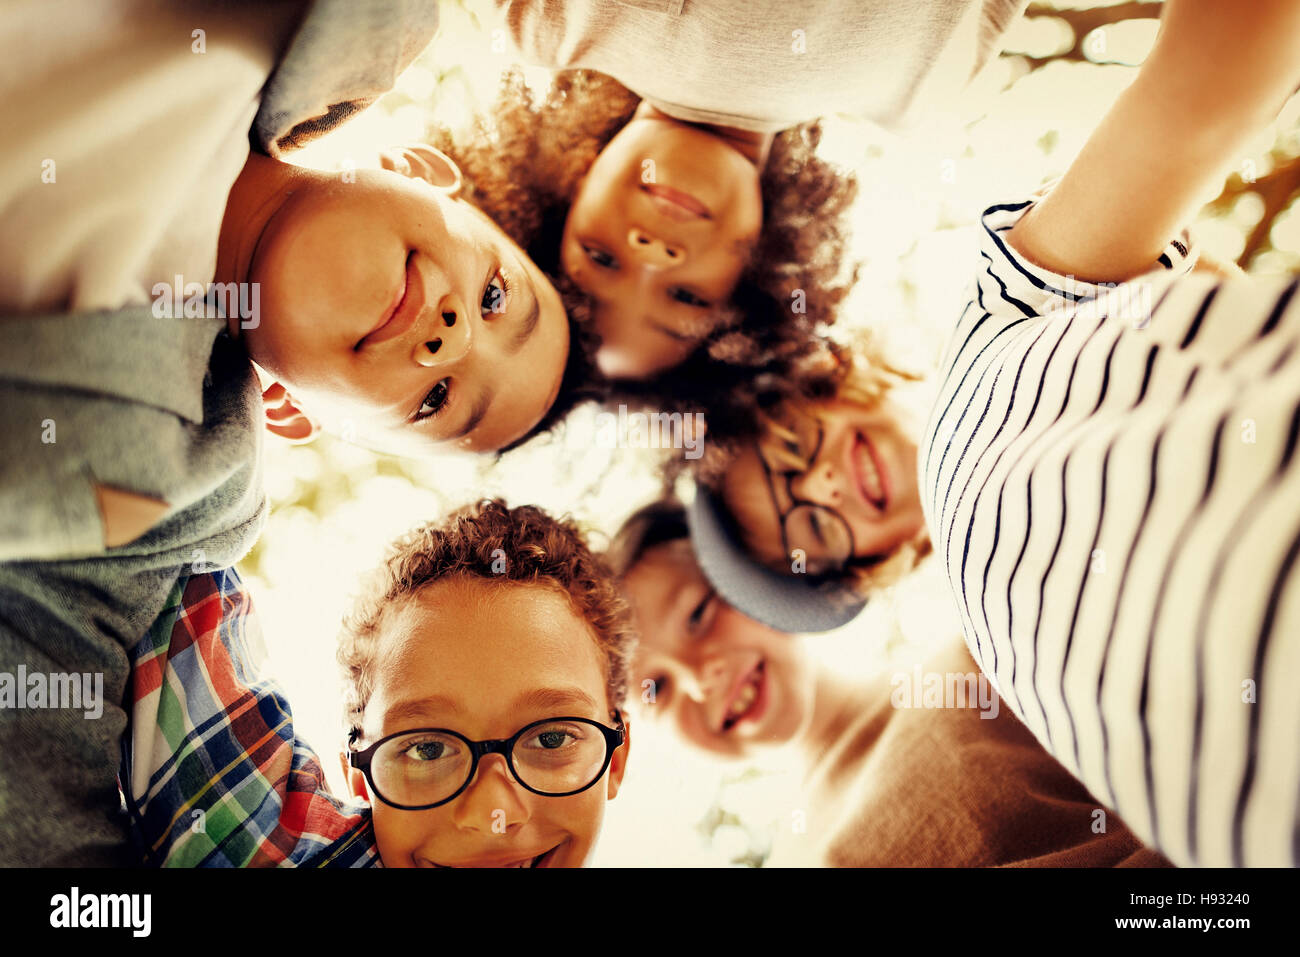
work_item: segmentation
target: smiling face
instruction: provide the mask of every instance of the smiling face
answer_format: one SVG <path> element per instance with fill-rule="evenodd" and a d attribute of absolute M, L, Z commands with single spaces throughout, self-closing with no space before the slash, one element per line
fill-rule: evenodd
<path fill-rule="evenodd" d="M 389 734 L 426 728 L 448 728 L 474 741 L 509 738 L 527 724 L 552 717 L 581 717 L 614 727 L 602 659 L 591 630 L 562 591 L 541 585 L 499 584 L 486 579 L 459 577 L 431 583 L 407 599 L 385 620 L 380 637 L 371 696 L 365 708 L 361 749 Z M 356 769 L 348 771 L 352 792 L 371 801 L 377 846 L 386 867 L 581 866 L 593 849 L 603 820 L 605 802 L 617 794 L 629 748 L 626 742 L 616 750 L 603 776 L 586 791 L 562 798 L 534 794 L 517 783 L 501 754 L 484 755 L 467 789 L 445 805 L 418 811 L 399 810 L 369 795 L 364 776 Z M 410 750 L 427 761 L 427 743 Z M 543 738 L 543 748 L 556 742 Z"/>
<path fill-rule="evenodd" d="M 916 476 L 916 443 L 899 407 L 885 400 L 870 406 L 839 399 L 810 406 L 806 413 L 792 417 L 788 438 L 771 433 L 743 450 L 729 467 L 720 489 L 724 503 L 736 520 L 752 553 L 770 569 L 790 572 L 792 551 L 804 553 L 807 574 L 836 573 L 846 561 L 882 560 L 925 529 Z"/>
<path fill-rule="evenodd" d="M 356 434 L 390 451 L 416 453 L 441 444 L 470 451 L 495 450 L 527 434 L 551 406 L 559 391 L 569 349 L 569 326 L 557 291 L 521 250 L 479 210 L 422 181 L 382 170 L 360 170 L 351 183 L 337 175 L 296 168 L 271 169 L 288 180 L 274 201 L 281 203 L 241 256 L 239 279 L 260 284 L 260 323 L 242 332 L 252 358 L 281 382 L 306 409 L 354 428 Z M 271 160 L 253 156 L 254 176 L 260 173 Z"/>
<path fill-rule="evenodd" d="M 747 262 L 763 222 L 758 170 L 753 162 L 723 137 L 643 109 L 613 138 L 590 167 L 570 208 L 562 239 L 561 262 L 566 275 L 596 300 L 594 326 L 602 342 L 595 359 L 602 373 L 611 378 L 644 379 L 684 361 L 717 322 L 715 308 L 726 304 Z"/>
<path fill-rule="evenodd" d="M 624 590 L 632 604 L 640 636 L 632 673 L 633 700 L 639 701 L 638 714 L 669 722 L 686 742 L 713 755 L 731 758 L 745 757 L 800 737 L 812 720 L 815 691 L 814 672 L 805 659 L 795 637 L 768 628 L 739 613 L 716 595 L 693 559 L 688 540 L 680 539 L 648 548 L 623 579 Z M 653 682 L 654 702 L 647 701 L 648 682 Z"/>

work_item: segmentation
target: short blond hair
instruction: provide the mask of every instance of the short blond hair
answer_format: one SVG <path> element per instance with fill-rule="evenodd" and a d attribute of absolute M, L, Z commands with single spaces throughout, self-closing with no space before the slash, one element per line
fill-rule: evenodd
<path fill-rule="evenodd" d="M 441 522 L 426 523 L 393 542 L 385 563 L 370 576 L 341 629 L 336 657 L 343 672 L 345 723 L 350 733 L 360 731 L 365 708 L 374 688 L 374 664 L 384 623 L 402 603 L 427 585 L 453 578 L 481 578 L 495 583 L 542 584 L 563 591 L 594 634 L 604 665 L 607 692 L 612 708 L 621 707 L 627 691 L 628 663 L 636 636 L 628 608 L 606 563 L 591 552 L 575 522 L 554 518 L 536 506 L 509 507 L 499 499 L 484 500 L 457 510 Z"/>

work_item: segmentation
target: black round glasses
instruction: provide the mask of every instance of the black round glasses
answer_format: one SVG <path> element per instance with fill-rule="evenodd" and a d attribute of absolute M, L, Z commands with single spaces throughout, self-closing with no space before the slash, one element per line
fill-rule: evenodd
<path fill-rule="evenodd" d="M 489 754 L 501 754 L 515 780 L 528 791 L 545 796 L 563 797 L 581 793 L 595 784 L 605 774 L 615 750 L 625 742 L 625 729 L 620 713 L 613 712 L 618 726 L 611 728 L 592 719 L 577 717 L 555 717 L 529 723 L 509 738 L 477 741 L 446 728 L 421 728 L 388 735 L 363 750 L 349 750 L 349 765 L 362 771 L 374 795 L 391 807 L 403 810 L 425 810 L 448 803 L 464 792 L 474 778 L 480 759 Z"/>

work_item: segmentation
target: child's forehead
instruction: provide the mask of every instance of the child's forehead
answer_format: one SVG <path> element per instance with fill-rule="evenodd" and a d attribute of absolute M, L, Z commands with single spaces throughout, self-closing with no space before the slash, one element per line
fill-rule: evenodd
<path fill-rule="evenodd" d="M 697 564 L 689 537 L 681 537 L 672 540 L 660 542 L 645 549 L 628 571 L 623 581 L 633 586 L 650 584 L 655 591 L 674 590 L 701 578 L 703 574 Z"/>
<path fill-rule="evenodd" d="M 429 584 L 403 599 L 385 616 L 377 638 L 374 698 L 390 703 L 400 698 L 437 696 L 466 703 L 500 703 L 547 688 L 579 688 L 599 702 L 604 700 L 606 666 L 592 630 L 563 591 L 543 584 L 462 577 Z"/>

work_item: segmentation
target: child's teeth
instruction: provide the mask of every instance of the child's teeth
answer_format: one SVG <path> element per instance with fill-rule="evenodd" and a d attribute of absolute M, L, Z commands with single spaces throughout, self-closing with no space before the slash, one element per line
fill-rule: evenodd
<path fill-rule="evenodd" d="M 868 496 L 878 501 L 882 495 L 881 479 L 874 460 L 868 449 L 864 447 L 862 451 L 861 459 L 863 466 L 863 480 Z"/>
<path fill-rule="evenodd" d="M 756 681 L 758 676 L 754 675 L 739 693 L 730 708 L 730 716 L 736 717 L 744 713 L 750 706 L 756 698 L 758 691 Z"/>

